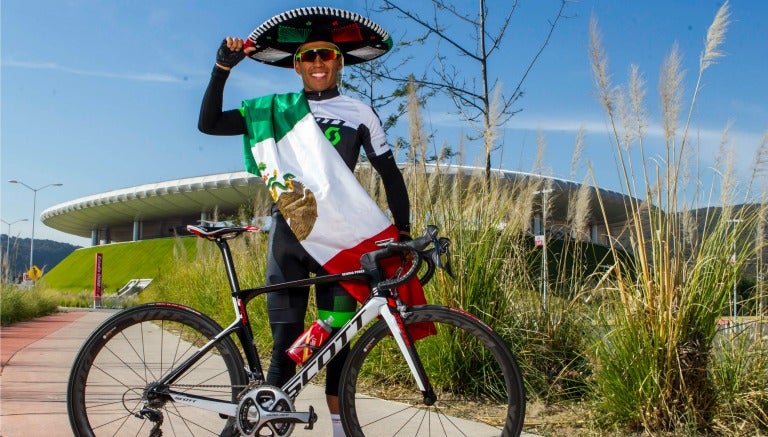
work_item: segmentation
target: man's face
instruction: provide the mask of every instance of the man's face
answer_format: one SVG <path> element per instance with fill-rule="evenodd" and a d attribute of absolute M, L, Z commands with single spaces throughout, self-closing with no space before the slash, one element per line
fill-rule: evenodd
<path fill-rule="evenodd" d="M 303 60 L 297 59 L 294 64 L 295 71 L 301 76 L 305 90 L 317 92 L 327 90 L 336 86 L 338 74 L 343 67 L 341 55 L 338 55 L 333 59 L 325 61 L 315 53 L 308 53 Z M 319 41 L 303 44 L 297 53 L 300 53 L 306 50 L 317 49 L 321 49 L 338 50 L 334 44 L 328 42 Z M 314 58 L 311 62 L 307 58 Z"/>

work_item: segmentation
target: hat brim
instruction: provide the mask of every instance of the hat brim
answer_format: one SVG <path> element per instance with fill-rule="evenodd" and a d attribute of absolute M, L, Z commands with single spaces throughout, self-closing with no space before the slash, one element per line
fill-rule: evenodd
<path fill-rule="evenodd" d="M 249 54 L 250 58 L 266 64 L 283 67 L 294 67 L 294 55 L 301 45 L 316 41 L 326 41 L 335 44 L 343 52 L 345 65 L 352 65 L 369 61 L 383 55 L 392 48 L 392 39 L 383 28 L 370 20 L 356 13 L 339 9 L 326 7 L 306 7 L 287 11 L 271 18 L 259 26 L 249 35 L 247 44 L 257 49 Z"/>

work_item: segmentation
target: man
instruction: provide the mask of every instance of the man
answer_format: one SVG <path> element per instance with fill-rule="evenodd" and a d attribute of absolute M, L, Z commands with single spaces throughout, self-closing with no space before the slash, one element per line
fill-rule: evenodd
<path fill-rule="evenodd" d="M 310 110 L 321 130 L 343 160 L 345 171 L 353 172 L 362 147 L 368 160 L 381 176 L 390 210 L 401 237 L 410 237 L 410 208 L 405 184 L 384 135 L 380 121 L 371 107 L 339 93 L 338 84 L 345 57 L 359 63 L 379 56 L 391 47 L 391 39 L 381 28 L 354 13 L 328 8 L 302 8 L 276 16 L 257 29 L 247 40 L 227 36 L 218 50 L 214 70 L 203 100 L 198 127 L 204 133 L 215 135 L 249 135 L 247 106 L 222 112 L 223 89 L 230 72 L 246 55 L 265 63 L 285 67 L 292 66 L 301 79 Z M 280 387 L 296 373 L 295 363 L 284 352 L 303 331 L 309 291 L 306 287 L 268 294 L 267 304 L 274 345 L 266 383 Z M 324 274 L 327 270 L 300 244 L 305 235 L 297 235 L 295 224 L 301 217 L 285 218 L 288 213 L 278 200 L 272 208 L 272 222 L 268 244 L 267 283 L 273 284 L 306 278 L 311 274 Z M 356 302 L 341 286 L 334 284 L 315 287 L 319 318 L 325 320 L 332 317 L 331 325 L 337 332 L 354 314 Z M 338 395 L 340 373 L 347 354 L 346 350 L 328 364 L 326 383 L 326 398 L 332 419 L 334 436 L 344 436 L 339 418 Z M 281 58 L 274 53 L 278 51 L 291 54 Z"/>

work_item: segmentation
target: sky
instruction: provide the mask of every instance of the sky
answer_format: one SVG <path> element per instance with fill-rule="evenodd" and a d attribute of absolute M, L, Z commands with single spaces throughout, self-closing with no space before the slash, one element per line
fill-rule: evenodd
<path fill-rule="evenodd" d="M 36 211 L 35 237 L 88 246 L 91 240 L 65 234 L 41 224 L 39 214 L 47 208 L 86 196 L 148 183 L 243 170 L 240 138 L 206 136 L 197 130 L 198 111 L 220 41 L 227 35 L 246 37 L 257 25 L 286 10 L 309 5 L 305 1 L 251 2 L 224 0 L 103 1 L 95 0 L 3 0 L 0 4 L 0 215 L 6 223 L 27 218 L 10 226 L 11 236 L 31 237 L 33 207 Z M 590 17 L 596 17 L 615 83 L 624 83 L 630 65 L 638 65 L 647 84 L 649 154 L 661 149 L 657 82 L 664 57 L 677 44 L 685 72 L 683 106 L 690 100 L 707 31 L 723 1 L 707 0 L 654 0 L 644 1 L 586 0 L 569 2 L 549 42 L 523 84 L 524 96 L 513 108 L 519 112 L 498 131 L 503 147 L 493 154 L 493 167 L 530 172 L 535 162 L 538 136 L 546 143 L 543 172 L 560 178 L 584 180 L 590 163 L 599 186 L 620 189 L 605 113 L 597 100 L 588 56 Z M 764 82 L 768 65 L 768 1 L 730 0 L 731 21 L 722 50 L 726 56 L 706 71 L 692 121 L 702 168 L 713 167 L 724 129 L 730 125 L 729 144 L 737 152 L 737 174 L 748 175 L 754 154 L 768 125 L 768 85 Z M 507 92 L 516 85 L 541 44 L 560 4 L 558 0 L 520 0 L 503 44 L 490 60 L 490 74 Z M 225 90 L 224 109 L 238 107 L 241 100 L 271 93 L 299 91 L 302 83 L 294 72 L 245 60 L 233 71 Z M 445 98 L 434 97 L 422 110 L 425 127 L 438 143 L 458 144 L 471 130 Z M 471 79 L 477 66 L 453 53 L 447 45 L 428 38 L 423 45 L 402 47 L 396 55 L 412 57 L 396 71 L 420 73 L 434 67 L 436 52 L 459 67 Z M 377 11 L 377 0 L 314 2 L 366 14 L 390 32 L 396 42 L 419 36 L 420 29 L 396 14 Z M 574 174 L 570 162 L 578 129 L 585 129 L 583 160 Z M 461 44 L 473 44 L 458 19 L 442 22 Z M 478 163 L 478 143 L 466 143 L 464 163 Z M 455 0 L 456 8 L 475 14 L 477 0 Z M 488 1 L 492 25 L 498 24 L 500 2 Z M 417 5 L 416 13 L 432 15 L 429 1 L 399 3 Z M 407 121 L 401 121 L 387 136 L 407 136 Z M 34 188 L 55 184 L 39 190 L 33 203 L 33 191 L 8 180 L 19 180 Z M 3 222 L 0 232 L 7 234 L 10 227 Z"/>

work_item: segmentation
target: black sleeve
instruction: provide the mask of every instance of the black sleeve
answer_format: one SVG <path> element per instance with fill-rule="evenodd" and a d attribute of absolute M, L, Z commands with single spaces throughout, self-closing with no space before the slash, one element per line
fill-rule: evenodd
<path fill-rule="evenodd" d="M 389 151 L 381 155 L 368 157 L 371 164 L 381 176 L 386 194 L 388 205 L 393 217 L 395 226 L 401 231 L 410 232 L 410 205 L 406 186 L 401 172 L 397 166 L 392 152 Z"/>
<path fill-rule="evenodd" d="M 201 132 L 212 135 L 242 135 L 247 133 L 245 122 L 242 115 L 238 109 L 222 112 L 224 86 L 228 77 L 230 72 L 215 66 L 212 72 L 210 81 L 205 93 L 201 107 L 198 124 L 198 128 Z"/>

